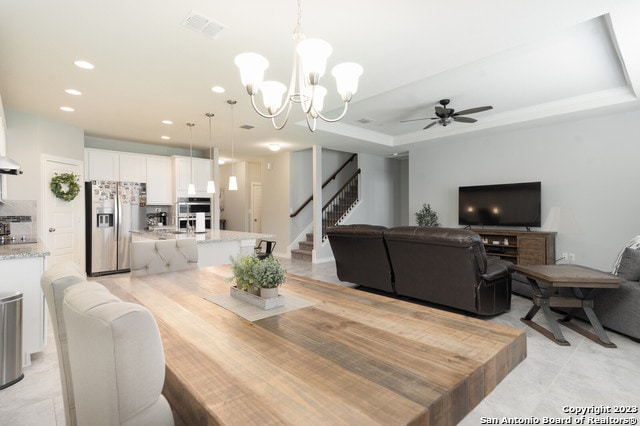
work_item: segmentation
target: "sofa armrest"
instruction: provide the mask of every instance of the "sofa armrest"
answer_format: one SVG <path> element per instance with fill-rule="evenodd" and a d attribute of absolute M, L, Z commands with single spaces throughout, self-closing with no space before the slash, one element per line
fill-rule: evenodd
<path fill-rule="evenodd" d="M 501 259 L 497 259 L 491 258 L 487 263 L 487 267 L 486 271 L 482 276 L 483 280 L 488 281 L 493 281 L 504 277 L 512 272 L 512 263 L 508 261 Z"/>

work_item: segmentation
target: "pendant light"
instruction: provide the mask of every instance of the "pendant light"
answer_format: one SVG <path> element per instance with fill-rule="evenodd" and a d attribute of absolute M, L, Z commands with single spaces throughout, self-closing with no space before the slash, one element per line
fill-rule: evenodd
<path fill-rule="evenodd" d="M 207 182 L 207 193 L 211 194 L 215 193 L 215 183 L 213 177 L 214 167 L 213 160 L 212 139 L 212 135 L 211 118 L 215 115 L 212 113 L 208 113 L 204 114 L 208 117 L 209 123 L 209 137 L 210 159 L 210 175 L 211 179 Z"/>
<path fill-rule="evenodd" d="M 228 186 L 229 191 L 237 191 L 238 189 L 237 179 L 234 173 L 234 119 L 233 106 L 238 102 L 234 100 L 228 100 L 227 102 L 231 107 L 231 149 L 232 153 L 231 166 L 231 175 L 229 178 L 229 188 Z"/>
<path fill-rule="evenodd" d="M 190 182 L 188 186 L 187 194 L 190 195 L 194 195 L 196 194 L 194 182 L 193 168 L 193 164 L 192 141 L 192 127 L 196 124 L 192 123 L 187 123 L 188 128 L 189 126 L 190 146 L 190 174 L 191 178 Z"/>

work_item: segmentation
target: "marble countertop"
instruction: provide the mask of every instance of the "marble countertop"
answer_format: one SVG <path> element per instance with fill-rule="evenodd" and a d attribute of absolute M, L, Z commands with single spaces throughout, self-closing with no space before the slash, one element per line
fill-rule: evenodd
<path fill-rule="evenodd" d="M 36 243 L 18 244 L 6 244 L 0 245 L 0 260 L 4 260 L 24 258 L 43 257 L 50 255 L 49 251 L 43 243 L 38 239 Z"/>
<path fill-rule="evenodd" d="M 235 241 L 251 239 L 257 240 L 264 239 L 270 239 L 275 236 L 271 234 L 256 233 L 222 230 L 207 230 L 203 233 L 188 233 L 184 231 L 178 231 L 166 228 L 165 230 L 157 229 L 150 231 L 132 231 L 132 233 L 144 238 L 153 239 L 180 239 L 195 238 L 198 244 L 214 243 Z"/>

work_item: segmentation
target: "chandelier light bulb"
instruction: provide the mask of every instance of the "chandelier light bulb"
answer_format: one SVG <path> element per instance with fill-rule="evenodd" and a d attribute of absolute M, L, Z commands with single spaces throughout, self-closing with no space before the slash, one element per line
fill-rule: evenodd
<path fill-rule="evenodd" d="M 342 95 L 343 101 L 351 101 L 351 96 L 357 92 L 359 79 L 363 72 L 363 68 L 358 64 L 351 62 L 347 62 L 336 65 L 332 70 L 332 74 L 336 80 L 338 94 Z"/>
<path fill-rule="evenodd" d="M 264 71 L 268 68 L 269 64 L 268 60 L 261 55 L 250 52 L 249 52 L 236 55 L 234 62 L 239 69 L 241 74 L 241 81 L 250 95 L 255 95 L 262 84 L 264 77 Z"/>
<path fill-rule="evenodd" d="M 283 96 L 287 90 L 287 87 L 283 84 L 279 82 L 275 81 L 264 81 L 259 89 L 262 93 L 264 106 L 268 109 L 270 114 L 274 114 L 282 105 L 283 100 Z"/>
<path fill-rule="evenodd" d="M 330 44 L 322 39 L 313 38 L 304 40 L 299 43 L 296 49 L 301 61 L 303 74 L 307 79 L 307 83 L 313 85 L 318 84 L 319 79 L 326 73 L 326 63 L 328 58 L 332 52 L 332 48 Z"/>

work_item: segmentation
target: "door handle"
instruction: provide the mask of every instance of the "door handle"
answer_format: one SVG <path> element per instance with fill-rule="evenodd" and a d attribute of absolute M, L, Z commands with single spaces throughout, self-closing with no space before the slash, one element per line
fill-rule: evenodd
<path fill-rule="evenodd" d="M 47 230 L 50 232 L 55 232 L 56 229 L 52 227 L 51 227 Z"/>

